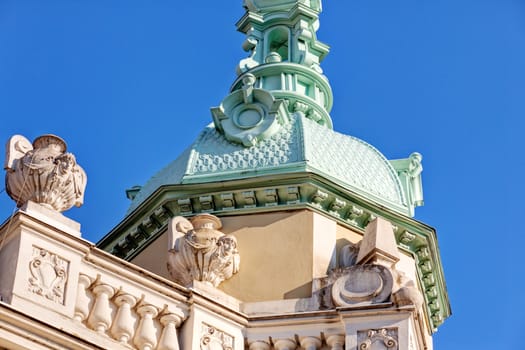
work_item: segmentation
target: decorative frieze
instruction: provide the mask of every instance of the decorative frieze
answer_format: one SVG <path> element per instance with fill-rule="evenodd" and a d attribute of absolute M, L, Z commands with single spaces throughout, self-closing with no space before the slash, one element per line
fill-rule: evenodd
<path fill-rule="evenodd" d="M 416 235 L 411 233 L 408 231 L 405 230 L 400 234 L 399 239 L 400 243 L 401 243 L 406 245 L 413 241 L 416 237 Z"/>
<path fill-rule="evenodd" d="M 181 214 L 187 214 L 192 213 L 193 209 L 193 207 L 190 199 L 188 198 L 183 198 L 185 199 L 181 199 L 177 200 L 177 205 L 178 203 L 179 209 Z"/>
<path fill-rule="evenodd" d="M 200 196 L 199 199 L 200 206 L 202 211 L 205 212 L 212 212 L 214 209 L 214 203 L 212 197 L 213 196 L 208 195 L 206 196 Z"/>
<path fill-rule="evenodd" d="M 340 200 L 342 199 L 335 198 L 335 199 L 330 205 L 330 210 L 335 216 L 340 217 L 342 209 L 347 205 L 346 201 Z"/>
<path fill-rule="evenodd" d="M 318 190 L 312 195 L 311 200 L 311 201 L 313 205 L 318 207 L 321 208 L 323 207 L 323 203 L 328 197 L 328 193 L 324 192 L 320 190 Z"/>
<path fill-rule="evenodd" d="M 291 187 L 288 187 L 286 191 L 286 204 L 296 204 L 300 202 L 300 196 L 299 187 L 295 186 Z"/>
<path fill-rule="evenodd" d="M 257 200 L 254 191 L 243 191 L 241 194 L 242 200 L 244 204 L 244 208 L 252 208 L 256 207 L 257 203 Z"/>
<path fill-rule="evenodd" d="M 220 202 L 222 202 L 222 209 L 225 210 L 231 210 L 235 209 L 235 202 L 233 193 L 222 193 L 224 194 L 220 194 Z"/>
<path fill-rule="evenodd" d="M 265 206 L 277 206 L 279 201 L 277 191 L 276 189 L 266 189 L 265 191 L 264 189 L 265 201 Z"/>
<path fill-rule="evenodd" d="M 168 201 L 152 211 L 149 216 L 154 218 L 155 226 L 149 226 L 153 230 L 147 231 L 140 222 L 138 226 L 131 226 L 127 234 L 122 234 L 120 241 L 113 243 L 110 249 L 113 254 L 128 260 L 137 254 L 146 242 L 162 234 L 168 225 L 168 218 L 177 215 L 191 216 L 202 213 L 201 201 L 205 202 L 211 200 L 205 208 L 214 207 L 212 213 L 217 214 L 232 215 L 237 211 L 244 214 L 261 207 L 268 211 L 278 211 L 303 207 L 318 210 L 340 222 L 364 231 L 368 224 L 377 218 L 378 214 L 346 197 L 340 197 L 334 193 L 310 183 L 305 183 L 297 186 L 284 185 L 258 188 L 251 190 L 226 191 L 212 194 L 208 196 L 181 194 L 181 198 Z M 418 275 L 421 284 L 427 292 L 424 297 L 427 305 L 434 299 L 441 298 L 444 292 L 440 271 L 436 269 L 431 249 L 432 244 L 428 237 L 412 227 L 405 226 L 405 222 L 389 218 L 395 225 L 394 231 L 398 246 L 406 251 L 413 253 L 418 258 Z M 441 309 L 435 312 L 443 315 L 449 309 L 441 303 Z M 429 317 L 430 326 L 434 329 L 440 324 L 434 324 L 433 318 Z M 346 202 L 345 207 L 339 208 L 342 202 Z M 429 309 L 428 317 L 432 314 Z"/>
<path fill-rule="evenodd" d="M 34 246 L 32 248 L 32 257 L 29 266 L 29 271 L 28 288 L 30 292 L 43 297 L 56 303 L 64 305 L 64 294 L 68 278 L 68 271 L 69 263 L 70 262 L 47 250 Z"/>

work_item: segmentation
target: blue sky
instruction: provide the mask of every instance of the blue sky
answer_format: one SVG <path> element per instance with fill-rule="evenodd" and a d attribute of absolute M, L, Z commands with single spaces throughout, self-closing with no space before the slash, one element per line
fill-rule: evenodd
<path fill-rule="evenodd" d="M 413 150 L 423 154 L 425 206 L 417 209 L 416 218 L 436 228 L 453 312 L 435 336 L 435 349 L 475 349 L 520 348 L 524 325 L 522 251 L 525 242 L 521 225 L 524 169 L 523 142 L 525 107 L 525 0 L 325 0 L 318 38 L 333 48 L 322 65 L 334 91 L 334 107 L 331 114 L 335 130 L 369 141 L 390 159 L 407 157 Z M 221 103 L 235 77 L 234 66 L 247 55 L 240 49 L 244 37 L 233 26 L 243 13 L 240 0 L 218 1 L 159 1 L 0 0 L 0 140 L 6 141 L 15 132 L 32 139 L 47 132 L 62 136 L 89 176 L 84 206 L 64 213 L 82 224 L 83 237 L 96 242 L 122 219 L 128 205 L 124 189 L 142 183 L 176 157 L 212 119 L 208 109 Z M 13 203 L 3 190 L 0 194 L 0 216 L 7 219 L 13 211 Z"/>

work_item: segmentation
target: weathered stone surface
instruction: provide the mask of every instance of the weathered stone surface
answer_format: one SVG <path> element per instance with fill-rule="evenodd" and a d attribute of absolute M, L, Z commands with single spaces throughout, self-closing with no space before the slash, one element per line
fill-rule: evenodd
<path fill-rule="evenodd" d="M 393 283 L 393 278 L 389 269 L 381 265 L 355 265 L 344 270 L 344 275 L 338 278 L 333 285 L 332 290 L 332 297 L 336 306 L 368 305 L 388 301 L 392 291 Z"/>
<path fill-rule="evenodd" d="M 32 144 L 24 137 L 20 135 L 14 135 L 7 144 L 6 158 L 4 167 L 6 171 L 6 189 L 8 194 L 16 203 L 19 208 L 30 200 L 60 212 L 67 210 L 74 206 L 82 206 L 87 179 L 85 172 L 77 163 L 74 155 L 66 152 L 66 144 L 62 139 L 54 135 L 43 135 L 35 139 Z"/>
<path fill-rule="evenodd" d="M 190 221 L 182 217 L 176 217 L 171 220 L 169 227 L 168 270 L 174 280 L 186 286 L 190 286 L 193 280 L 201 281 L 216 286 L 239 271 L 240 257 L 237 248 L 237 241 L 234 236 L 217 231 L 222 227 L 220 219 L 212 215 L 206 214 L 201 214 L 194 217 Z"/>
<path fill-rule="evenodd" d="M 364 264 L 369 263 L 382 264 L 388 267 L 393 266 L 399 259 L 399 254 L 391 222 L 379 217 L 369 223 L 365 230 L 364 238 L 361 242 L 358 255 L 356 261 L 357 264 Z"/>

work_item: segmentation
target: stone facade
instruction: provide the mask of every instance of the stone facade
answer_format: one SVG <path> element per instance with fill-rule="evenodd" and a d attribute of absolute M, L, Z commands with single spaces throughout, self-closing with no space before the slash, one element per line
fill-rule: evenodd
<path fill-rule="evenodd" d="M 244 0 L 246 13 L 236 25 L 247 36 L 243 46 L 250 56 L 240 61 L 232 89 L 219 106 L 211 109 L 214 125 L 207 127 L 189 149 L 146 184 L 126 191 L 132 202 L 126 217 L 96 245 L 81 238 L 80 225 L 60 213 L 83 202 L 87 176 L 59 137 L 52 135 L 41 136 L 32 143 L 18 134 L 8 142 L 5 166 L 7 190 L 20 209 L 0 227 L 0 348 L 13 349 L 264 350 L 347 350 L 362 349 L 431 350 L 433 334 L 450 312 L 435 230 L 413 219 L 414 208 L 423 204 L 421 155 L 415 152 L 407 159 L 388 161 L 379 151 L 364 141 L 332 131 L 332 91 L 320 65 L 329 47 L 317 40 L 318 16 L 321 10 L 321 0 Z"/>

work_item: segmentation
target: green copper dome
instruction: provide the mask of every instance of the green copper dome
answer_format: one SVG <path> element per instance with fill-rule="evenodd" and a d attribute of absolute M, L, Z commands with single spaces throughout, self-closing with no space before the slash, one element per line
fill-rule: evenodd
<path fill-rule="evenodd" d="M 376 201 L 392 209 L 405 213 L 410 212 L 400 178 L 392 165 L 377 149 L 365 142 L 354 137 L 341 134 L 301 116 L 292 116 L 289 123 L 282 127 L 279 132 L 251 147 L 246 147 L 241 144 L 229 141 L 211 124 L 203 130 L 195 142 L 175 160 L 148 181 L 134 197 L 129 212 L 133 211 L 139 204 L 160 187 L 166 185 L 207 183 L 247 178 L 268 175 L 276 175 L 303 172 L 314 173 L 342 186 L 350 191 Z"/>
<path fill-rule="evenodd" d="M 132 199 L 129 214 L 161 188 L 172 185 L 190 185 L 207 184 L 208 192 L 217 190 L 227 181 L 250 179 L 241 190 L 250 191 L 272 177 L 294 176 L 315 174 L 324 182 L 350 196 L 357 196 L 375 205 L 379 205 L 413 217 L 415 206 L 422 205 L 421 172 L 421 155 L 415 154 L 408 159 L 389 162 L 379 151 L 364 141 L 333 131 L 330 113 L 333 100 L 332 90 L 320 64 L 329 50 L 328 46 L 317 40 L 316 33 L 319 27 L 318 17 L 322 3 L 318 0 L 244 0 L 246 12 L 237 24 L 238 30 L 247 36 L 242 46 L 249 54 L 237 66 L 237 76 L 228 94 L 218 106 L 211 109 L 213 121 L 187 150 L 143 186 L 128 190 L 128 196 Z"/>

